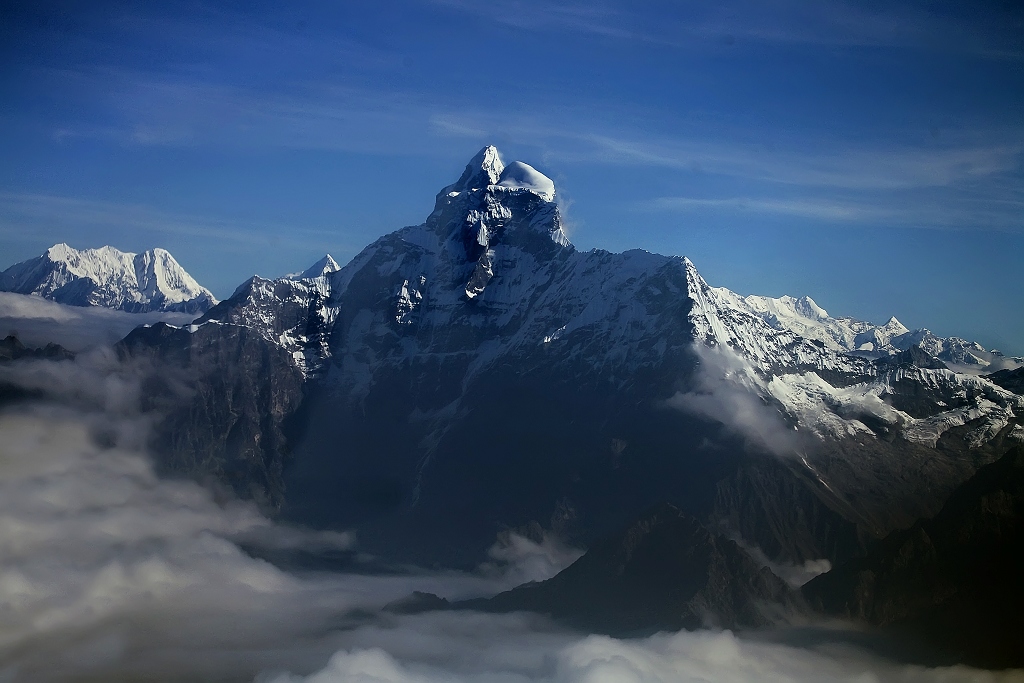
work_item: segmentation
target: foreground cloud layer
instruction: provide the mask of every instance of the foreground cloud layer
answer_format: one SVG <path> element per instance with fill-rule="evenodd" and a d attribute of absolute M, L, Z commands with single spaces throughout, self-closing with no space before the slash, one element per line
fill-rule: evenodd
<path fill-rule="evenodd" d="M 249 503 L 216 500 L 213 494 L 193 482 L 158 479 L 145 452 L 149 420 L 137 412 L 139 385 L 133 368 L 122 366 L 110 355 L 99 352 L 69 363 L 32 362 L 0 366 L 0 384 L 48 394 L 43 399 L 4 408 L 0 417 L 0 680 L 44 680 L 76 677 L 250 678 L 266 666 L 309 668 L 323 663 L 335 647 L 332 634 L 352 621 L 345 616 L 357 610 L 368 611 L 420 589 L 461 597 L 500 590 L 502 582 L 463 576 L 296 576 L 245 553 L 240 546 L 265 550 L 346 550 L 354 542 L 350 534 L 307 531 L 270 523 Z"/>
<path fill-rule="evenodd" d="M 65 305 L 34 296 L 0 291 L 0 337 L 13 334 L 29 347 L 42 346 L 49 342 L 57 343 L 74 352 L 114 343 L 124 337 L 139 324 L 150 324 L 161 321 L 176 325 L 186 325 L 198 316 L 191 314 L 167 312 L 158 312 L 135 314 L 99 307 L 81 307 Z"/>
<path fill-rule="evenodd" d="M 370 627 L 359 629 L 347 639 L 360 646 L 336 653 L 325 668 L 305 678 L 288 674 L 260 679 L 272 683 L 485 683 L 497 682 L 592 683 L 751 683 L 769 681 L 832 683 L 921 682 L 982 683 L 1024 680 L 1022 672 L 988 672 L 959 667 L 937 669 L 893 664 L 871 657 L 856 649 L 834 646 L 816 651 L 777 644 L 744 640 L 729 632 L 687 632 L 660 634 L 641 640 L 618 640 L 603 636 L 569 637 L 563 633 L 539 633 L 516 615 L 500 619 L 492 616 L 446 614 L 410 618 L 386 630 Z"/>
<path fill-rule="evenodd" d="M 496 592 L 521 578 L 542 578 L 576 556 L 547 539 L 539 543 L 512 536 L 497 544 L 480 575 L 425 573 L 383 576 L 288 572 L 246 553 L 243 548 L 345 551 L 359 548 L 352 534 L 309 531 L 272 523 L 248 503 L 220 499 L 193 482 L 157 478 L 146 451 L 150 417 L 139 412 L 140 373 L 106 353 L 95 352 L 64 362 L 22 362 L 0 365 L 0 384 L 25 390 L 32 398 L 0 407 L 0 681 L 95 680 L 206 680 L 418 682 L 451 681 L 826 681 L 1024 681 L 1021 673 L 989 673 L 964 668 L 930 669 L 892 664 L 848 647 L 805 649 L 710 632 L 664 634 L 632 642 L 572 633 L 530 614 L 494 615 L 446 612 L 402 617 L 379 612 L 382 605 L 420 589 L 455 598 Z"/>

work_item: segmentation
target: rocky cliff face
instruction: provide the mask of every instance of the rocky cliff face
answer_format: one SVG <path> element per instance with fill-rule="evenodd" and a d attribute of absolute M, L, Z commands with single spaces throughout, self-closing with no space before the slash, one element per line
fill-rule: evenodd
<path fill-rule="evenodd" d="M 854 559 L 811 581 L 802 590 L 813 606 L 829 613 L 859 619 L 877 625 L 902 628 L 923 635 L 946 652 L 970 662 L 991 666 L 1024 666 L 1024 653 L 1019 646 L 1024 635 L 1024 512 L 1024 449 L 1016 447 L 996 462 L 983 467 L 953 494 L 935 517 L 885 537 L 866 557 Z"/>
<path fill-rule="evenodd" d="M 572 511 L 574 537 L 588 543 L 663 500 L 781 561 L 840 560 L 860 552 L 866 540 L 935 513 L 948 492 L 997 455 L 1017 428 L 1024 399 L 984 378 L 952 372 L 923 348 L 903 343 L 915 335 L 894 321 L 878 326 L 830 316 L 808 299 L 745 298 L 708 285 L 688 259 L 633 252 L 577 251 L 564 236 L 551 181 L 525 163 L 503 164 L 494 148 L 484 148 L 455 183 L 442 190 L 427 221 L 382 237 L 337 271 L 326 260 L 305 273 L 279 280 L 251 279 L 189 328 L 135 333 L 125 344 L 129 354 L 152 353 L 187 366 L 196 399 L 171 417 L 165 466 L 229 481 L 235 490 L 257 496 L 289 518 L 316 525 L 357 529 L 366 549 L 427 563 L 473 565 L 498 531 Z"/>
<path fill-rule="evenodd" d="M 119 344 L 119 351 L 150 368 L 143 386 L 145 407 L 162 416 L 153 436 L 153 447 L 160 457 L 159 466 L 163 472 L 189 475 L 215 486 L 224 486 L 244 498 L 253 499 L 269 512 L 279 510 L 283 502 L 283 472 L 289 452 L 284 432 L 286 418 L 297 411 L 303 396 L 303 377 L 286 352 L 264 340 L 248 328 L 236 326 L 224 327 L 176 328 L 160 322 L 154 326 L 137 328 Z"/>
<path fill-rule="evenodd" d="M 1018 394 L 1024 394 L 1024 367 L 1021 368 L 1001 370 L 987 376 L 990 381 L 1008 390 Z"/>

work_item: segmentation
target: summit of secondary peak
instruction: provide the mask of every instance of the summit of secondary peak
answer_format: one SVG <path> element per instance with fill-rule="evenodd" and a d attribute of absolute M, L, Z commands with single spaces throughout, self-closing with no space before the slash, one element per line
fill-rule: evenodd
<path fill-rule="evenodd" d="M 341 267 L 330 254 L 326 254 L 308 268 L 300 273 L 287 276 L 290 279 L 310 279 L 320 277 L 338 271 Z"/>
<path fill-rule="evenodd" d="M 548 201 L 553 200 L 555 192 L 554 182 L 549 178 L 528 164 L 520 161 L 514 161 L 504 168 L 496 184 L 500 187 L 512 189 L 524 189 L 534 192 Z"/>

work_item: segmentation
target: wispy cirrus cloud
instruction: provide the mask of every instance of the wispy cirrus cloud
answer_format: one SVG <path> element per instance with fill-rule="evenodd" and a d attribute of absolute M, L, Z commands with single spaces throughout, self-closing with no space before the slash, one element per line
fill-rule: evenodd
<path fill-rule="evenodd" d="M 1024 148 L 1024 142 L 1018 141 L 1024 131 L 1009 131 L 1010 140 L 971 141 L 939 147 L 886 146 L 877 148 L 853 147 L 840 141 L 814 141 L 814 153 L 798 143 L 791 146 L 767 141 L 761 143 L 736 140 L 710 140 L 684 137 L 655 140 L 626 139 L 594 134 L 583 137 L 591 144 L 598 157 L 610 161 L 692 169 L 782 184 L 860 189 L 897 189 L 946 186 L 966 178 L 987 176 L 1014 170 L 1020 166 Z"/>
<path fill-rule="evenodd" d="M 499 6 L 462 0 L 429 0 L 435 5 L 471 14 L 517 28 L 548 31 L 555 30 L 569 30 L 616 38 L 637 38 L 654 41 L 654 37 L 628 28 L 628 13 L 621 7 L 616 7 L 613 3 L 539 2 L 528 0 L 513 0 Z"/>
<path fill-rule="evenodd" d="M 978 21 L 977 17 L 941 13 L 932 8 L 916 7 L 905 3 L 871 7 L 855 2 L 814 3 L 797 0 L 737 0 L 721 3 L 667 3 L 644 18 L 628 3 L 609 1 L 582 4 L 573 2 L 549 2 L 542 0 L 517 0 L 499 5 L 459 0 L 429 0 L 434 4 L 524 30 L 551 32 L 573 32 L 620 40 L 638 41 L 689 50 L 703 50 L 739 44 L 781 44 L 847 48 L 900 48 L 965 53 L 997 60 L 1024 60 L 1024 45 L 1011 29 Z M 1012 15 L 1014 10 L 1008 6 L 1005 11 Z"/>
<path fill-rule="evenodd" d="M 70 225 L 88 225 L 127 229 L 159 236 L 173 235 L 247 244 L 258 242 L 266 244 L 278 244 L 273 235 L 288 234 L 293 245 L 300 246 L 319 245 L 324 238 L 336 236 L 335 231 L 310 229 L 287 225 L 256 224 L 247 222 L 163 211 L 147 205 L 29 193 L 0 192 L 0 233 L 7 239 L 15 240 L 21 237 L 28 241 L 35 241 L 37 237 L 25 228 L 29 226 L 51 226 L 59 230 Z"/>
<path fill-rule="evenodd" d="M 648 208 L 688 210 L 701 207 L 863 223 L 896 219 L 956 228 L 964 220 L 999 229 L 1016 229 L 1020 184 L 1014 177 L 1024 161 L 1024 128 L 983 119 L 956 122 L 940 138 L 897 130 L 843 137 L 842 129 L 821 123 L 812 131 L 792 120 L 787 127 L 734 118 L 592 92 L 562 92 L 510 84 L 466 93 L 441 76 L 430 88 L 399 78 L 405 56 L 397 45 L 339 35 L 328 27 L 340 17 L 324 15 L 321 22 L 305 22 L 306 10 L 283 10 L 268 18 L 206 7 L 203 14 L 188 18 L 157 13 L 117 15 L 114 26 L 137 42 L 149 35 L 172 48 L 173 60 L 79 63 L 62 69 L 39 66 L 35 72 L 50 91 L 65 93 L 70 103 L 50 130 L 53 141 L 70 144 L 86 138 L 128 147 L 247 151 L 311 150 L 363 154 L 447 156 L 452 137 L 473 145 L 506 142 L 533 150 L 549 165 L 597 164 L 656 173 L 663 168 L 733 182 L 732 191 L 652 199 Z M 450 19 L 452 11 L 533 33 L 569 32 L 598 39 L 634 40 L 686 50 L 721 49 L 723 39 L 770 48 L 795 45 L 933 49 L 1016 55 L 1010 21 L 1001 33 L 977 18 L 966 21 L 904 3 L 880 8 L 849 1 L 822 5 L 798 0 L 740 1 L 716 4 L 667 4 L 644 13 L 625 3 L 601 0 L 591 3 L 512 0 L 499 6 L 456 0 L 429 0 L 411 5 Z M 914 210 L 900 209 L 885 193 L 951 188 L 957 200 L 925 198 Z M 228 226 L 210 226 L 209 235 L 239 233 Z M 834 197 L 837 192 L 860 193 L 855 199 Z M 279 76 L 262 78 L 268 68 Z M 164 223 L 212 222 L 159 220 Z M 502 91 L 519 88 L 514 97 Z"/>
<path fill-rule="evenodd" d="M 892 212 L 875 208 L 840 202 L 816 200 L 786 200 L 742 197 L 720 198 L 674 197 L 660 197 L 640 204 L 638 208 L 656 211 L 660 210 L 667 211 L 690 212 L 703 209 L 722 210 L 733 212 L 778 214 L 834 221 L 858 221 L 892 217 Z"/>
<path fill-rule="evenodd" d="M 419 94 L 347 86 L 330 82 L 302 83 L 272 89 L 240 86 L 213 79 L 184 78 L 166 74 L 107 68 L 42 72 L 40 77 L 62 87 L 88 92 L 90 100 L 98 100 L 105 114 L 103 121 L 70 120 L 55 127 L 52 137 L 58 141 L 80 138 L 100 139 L 126 145 L 185 147 L 209 146 L 254 149 L 279 148 L 381 152 L 416 149 L 416 137 L 427 132 L 431 109 Z"/>
<path fill-rule="evenodd" d="M 636 208 L 643 211 L 689 213 L 708 211 L 729 214 L 785 216 L 831 223 L 882 225 L 956 230 L 971 229 L 1018 233 L 1024 232 L 1024 201 L 977 202 L 967 201 L 944 201 L 940 198 L 911 201 L 902 200 L 898 197 L 877 198 L 873 201 L 848 199 L 820 199 L 745 197 L 711 198 L 679 196 L 668 196 L 635 203 Z"/>
<path fill-rule="evenodd" d="M 865 190 L 893 190 L 926 187 L 947 187 L 1015 172 L 1024 165 L 1024 126 L 983 123 L 922 135 L 920 130 L 894 131 L 880 139 L 845 139 L 828 130 L 752 129 L 740 123 L 707 122 L 706 117 L 672 114 L 674 132 L 651 132 L 644 122 L 666 118 L 666 112 L 623 101 L 603 102 L 580 97 L 569 102 L 557 96 L 540 95 L 517 104 L 465 102 L 441 92 L 350 84 L 341 79 L 291 83 L 271 89 L 230 84 L 214 79 L 183 78 L 167 74 L 109 68 L 40 71 L 40 80 L 99 100 L 108 117 L 100 123 L 72 119 L 53 128 L 53 139 L 94 138 L 126 145 L 184 147 L 303 149 L 385 154 L 437 154 L 445 137 L 470 138 L 481 144 L 504 139 L 538 149 L 548 160 L 690 170 L 774 184 Z"/>
<path fill-rule="evenodd" d="M 783 134 L 753 138 L 747 132 L 720 127 L 714 135 L 701 135 L 695 126 L 682 126 L 678 134 L 671 136 L 646 133 L 637 126 L 620 126 L 613 131 L 605 121 L 588 117 L 581 106 L 580 112 L 566 111 L 548 119 L 535 114 L 519 116 L 505 112 L 454 112 L 431 119 L 437 132 L 476 138 L 499 134 L 540 144 L 550 161 L 581 162 L 687 170 L 780 185 L 857 190 L 899 190 L 946 187 L 985 181 L 1018 171 L 1024 163 L 1024 128 L 1001 128 L 961 132 L 940 143 L 926 140 L 916 144 L 863 144 L 808 134 L 799 139 Z M 621 117 L 627 120 L 644 120 L 636 111 Z M 1015 183 L 1001 188 L 1010 193 Z"/>
<path fill-rule="evenodd" d="M 115 140 L 127 145 L 305 149 L 393 154 L 443 154 L 450 138 L 474 140 L 473 145 L 505 141 L 531 148 L 549 165 L 600 164 L 611 167 L 664 168 L 727 180 L 743 191 L 741 196 L 671 196 L 649 199 L 642 208 L 661 210 L 712 209 L 789 215 L 812 219 L 861 223 L 884 222 L 953 229 L 966 227 L 1018 231 L 1024 194 L 1015 178 L 1024 161 L 1024 128 L 1002 127 L 952 131 L 941 137 L 904 135 L 902 141 L 855 142 L 818 133 L 758 132 L 718 124 L 712 131 L 684 119 L 675 134 L 651 133 L 622 121 L 644 121 L 651 114 L 624 102 L 598 109 L 587 102 L 549 106 L 459 107 L 427 93 L 372 89 L 327 83 L 302 85 L 270 93 L 238 86 L 163 78 L 144 73 L 89 74 L 76 72 L 67 76 L 88 83 L 93 79 L 113 81 L 119 124 L 105 127 L 61 127 L 54 135 L 60 139 L 81 136 Z M 178 232 L 201 220 L 142 215 L 140 225 L 175 225 Z M 245 232 L 226 225 L 205 225 L 195 232 L 243 240 Z M 941 190 L 941 196 L 912 196 L 900 193 Z M 95 206 L 82 206 L 83 217 L 98 213 Z M 127 223 L 123 206 L 116 222 Z"/>

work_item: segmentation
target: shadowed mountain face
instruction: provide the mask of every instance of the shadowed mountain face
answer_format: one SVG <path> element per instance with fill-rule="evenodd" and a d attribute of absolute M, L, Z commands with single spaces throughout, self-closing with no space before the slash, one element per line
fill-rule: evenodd
<path fill-rule="evenodd" d="M 1018 394 L 1024 394 L 1024 367 L 1013 370 L 1007 369 L 998 371 L 987 376 L 992 382 L 1006 389 Z"/>
<path fill-rule="evenodd" d="M 757 565 L 736 543 L 708 531 L 697 520 L 666 503 L 653 508 L 618 533 L 595 544 L 584 556 L 553 578 L 543 582 L 526 584 L 490 599 L 457 603 L 455 607 L 499 612 L 525 610 L 547 614 L 587 630 L 626 636 L 705 626 L 729 628 L 760 626 L 771 622 L 770 611 L 793 602 L 789 587 L 767 569 Z"/>
<path fill-rule="evenodd" d="M 28 348 L 14 335 L 9 335 L 0 341 L 0 362 L 25 358 L 31 358 L 61 360 L 73 358 L 73 354 L 66 349 L 52 342 L 41 348 Z"/>
<path fill-rule="evenodd" d="M 887 536 L 867 557 L 855 559 L 808 583 L 802 590 L 814 606 L 830 613 L 919 633 L 943 650 L 984 666 L 1024 666 L 1024 581 L 1024 448 L 1016 447 L 995 463 L 985 466 L 954 492 L 937 516 Z"/>
<path fill-rule="evenodd" d="M 442 189 L 426 222 L 381 237 L 340 270 L 327 258 L 299 276 L 274 280 L 253 277 L 188 328 L 143 327 L 121 344 L 125 354 L 157 356 L 188 390 L 166 420 L 158 447 L 164 468 L 220 482 L 295 521 L 356 531 L 365 550 L 392 558 L 429 564 L 474 566 L 500 530 L 537 522 L 585 545 L 663 500 L 780 561 L 843 560 L 862 551 L 864 541 L 935 513 L 947 494 L 1011 442 L 1024 399 L 984 379 L 950 372 L 917 342 L 945 354 L 951 341 L 908 331 L 895 320 L 880 326 L 830 316 L 808 299 L 745 297 L 709 286 L 687 259 L 640 252 L 577 251 L 564 236 L 551 182 L 525 163 L 504 165 L 493 147 L 483 149 L 456 183 Z"/>
<path fill-rule="evenodd" d="M 157 464 L 162 473 L 189 473 L 214 486 L 229 488 L 242 497 L 254 500 L 268 511 L 279 510 L 283 500 L 283 470 L 287 449 L 284 431 L 285 419 L 299 408 L 303 394 L 303 377 L 284 350 L 267 343 L 258 335 L 246 327 L 200 327 L 194 331 L 158 323 L 154 326 L 137 328 L 120 343 L 119 350 L 124 356 L 151 359 L 142 397 L 145 408 L 168 415 L 154 428 L 153 445 L 161 457 Z"/>

